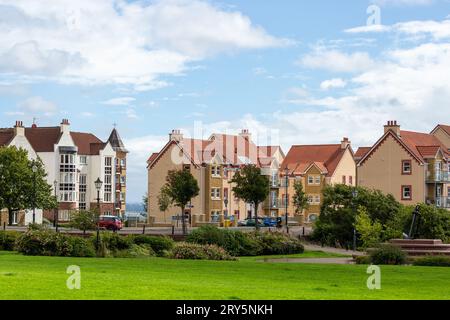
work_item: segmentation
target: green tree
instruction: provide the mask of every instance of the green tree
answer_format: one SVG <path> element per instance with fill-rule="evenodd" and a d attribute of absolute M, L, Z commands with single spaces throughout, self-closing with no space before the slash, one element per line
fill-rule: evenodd
<path fill-rule="evenodd" d="M 343 185 L 332 185 L 324 188 L 323 193 L 323 202 L 321 208 L 321 213 L 315 227 L 312 237 L 323 244 L 331 245 L 332 246 L 337 245 L 345 247 L 350 247 L 353 241 L 353 232 L 356 221 L 357 209 L 362 206 L 365 209 L 372 222 L 378 221 L 383 227 L 383 232 L 387 227 L 388 223 L 396 218 L 401 206 L 392 195 L 385 195 L 381 191 L 368 189 L 361 187 L 355 187 Z M 390 233 L 398 233 L 394 230 L 390 229 Z M 357 195 L 353 193 L 357 190 Z"/>
<path fill-rule="evenodd" d="M 359 207 L 355 225 L 356 230 L 359 234 L 362 245 L 361 246 L 365 249 L 370 247 L 374 247 L 382 241 L 383 231 L 383 226 L 380 222 L 376 221 L 372 221 L 365 208 L 361 206 Z"/>
<path fill-rule="evenodd" d="M 70 217 L 70 227 L 75 228 L 83 231 L 83 234 L 85 234 L 87 230 L 95 230 L 97 226 L 98 214 L 96 211 L 78 210 L 80 211 L 75 211 L 71 212 Z"/>
<path fill-rule="evenodd" d="M 145 212 L 148 212 L 148 193 L 146 193 L 142 198 L 142 204 Z"/>
<path fill-rule="evenodd" d="M 13 221 L 13 214 L 19 211 L 32 208 L 48 209 L 52 209 L 57 206 L 57 202 L 54 196 L 52 196 L 52 188 L 47 182 L 45 168 L 42 162 L 39 158 L 36 160 L 29 160 L 27 151 L 23 149 L 19 149 L 14 146 L 9 147 L 0 147 L 0 203 L 2 208 L 8 209 L 9 219 L 8 223 L 11 225 Z"/>
<path fill-rule="evenodd" d="M 183 234 L 187 234 L 187 231 L 185 217 L 185 209 L 188 203 L 195 197 L 199 194 L 199 188 L 197 180 L 194 177 L 188 170 L 182 170 L 178 171 L 174 170 L 168 172 L 166 179 L 166 183 L 161 190 L 170 200 L 170 204 L 173 204 L 181 209 L 182 224 Z"/>
<path fill-rule="evenodd" d="M 305 193 L 303 189 L 303 185 L 301 181 L 300 180 L 296 180 L 294 184 L 294 188 L 293 203 L 295 209 L 295 213 L 299 215 L 303 213 L 303 210 L 308 208 L 309 204 L 308 203 L 308 198 Z"/>
<path fill-rule="evenodd" d="M 235 185 L 232 189 L 235 195 L 239 198 L 244 200 L 245 202 L 253 204 L 255 208 L 255 225 L 257 231 L 259 229 L 258 220 L 258 205 L 262 202 L 268 197 L 270 188 L 270 181 L 268 177 L 261 174 L 261 169 L 253 165 L 245 165 L 241 170 L 236 173 L 231 181 Z"/>
<path fill-rule="evenodd" d="M 166 212 L 171 204 L 171 199 L 166 188 L 162 188 L 160 193 L 158 196 L 158 204 L 159 210 L 163 212 L 164 214 L 164 222 L 166 219 Z"/>

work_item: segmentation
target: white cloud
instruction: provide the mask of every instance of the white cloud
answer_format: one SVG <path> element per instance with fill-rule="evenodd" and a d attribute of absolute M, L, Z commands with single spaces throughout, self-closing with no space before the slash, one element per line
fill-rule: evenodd
<path fill-rule="evenodd" d="M 334 88 L 342 88 L 346 87 L 347 84 L 346 81 L 340 78 L 333 78 L 335 79 L 326 80 L 322 82 L 320 86 L 322 90 L 328 90 Z"/>
<path fill-rule="evenodd" d="M 162 147 L 168 142 L 168 136 L 162 136 L 150 135 L 146 136 L 128 139 L 123 139 L 126 148 L 130 151 L 127 162 L 127 191 L 130 196 L 134 196 L 136 198 L 129 198 L 128 200 L 140 202 L 141 200 L 140 196 L 143 196 L 147 191 L 147 183 L 146 162 L 151 153 L 160 151 Z"/>
<path fill-rule="evenodd" d="M 345 30 L 345 32 L 354 34 L 359 33 L 382 32 L 395 32 L 401 34 L 416 36 L 419 35 L 430 35 L 433 39 L 438 40 L 446 39 L 450 38 L 450 21 L 448 18 L 447 20 L 439 21 L 427 20 L 429 21 L 411 21 L 399 23 L 389 26 L 380 25 L 364 26 L 352 28 Z"/>
<path fill-rule="evenodd" d="M 95 116 L 95 114 L 90 112 L 83 112 L 82 111 L 81 116 L 86 118 L 90 118 Z"/>
<path fill-rule="evenodd" d="M 419 6 L 430 5 L 435 2 L 433 1 L 435 0 L 373 0 L 372 2 L 379 5 L 384 6 L 392 5 L 395 6 Z"/>
<path fill-rule="evenodd" d="M 18 104 L 19 109 L 23 111 L 24 112 L 29 113 L 33 115 L 42 114 L 46 116 L 50 116 L 54 114 L 58 111 L 58 107 L 52 102 L 48 101 L 43 98 L 39 96 L 34 96 L 36 97 L 31 97 L 23 101 Z"/>
<path fill-rule="evenodd" d="M 135 101 L 136 99 L 132 97 L 120 97 L 118 98 L 113 98 L 102 102 L 102 104 L 106 105 L 119 106 L 127 106 L 131 103 Z"/>
<path fill-rule="evenodd" d="M 304 56 L 296 63 L 299 65 L 309 68 L 327 70 L 334 72 L 340 72 L 351 73 L 363 71 L 369 69 L 374 66 L 375 62 L 371 58 L 368 53 L 364 52 L 346 53 L 336 50 L 327 50 L 319 49 L 312 53 Z"/>
<path fill-rule="evenodd" d="M 137 91 L 154 90 L 171 84 L 160 79 L 161 76 L 180 74 L 189 68 L 189 63 L 220 53 L 246 49 L 257 49 L 289 45 L 291 41 L 273 37 L 260 27 L 253 24 L 249 18 L 238 11 L 226 10 L 208 2 L 197 0 L 166 0 L 129 2 L 118 0 L 82 0 L 78 1 L 64 0 L 53 2 L 25 0 L 0 0 L 0 72 L 17 77 L 33 77 L 36 81 L 43 78 L 70 83 L 77 82 L 88 84 L 106 84 L 110 83 L 133 87 Z"/>

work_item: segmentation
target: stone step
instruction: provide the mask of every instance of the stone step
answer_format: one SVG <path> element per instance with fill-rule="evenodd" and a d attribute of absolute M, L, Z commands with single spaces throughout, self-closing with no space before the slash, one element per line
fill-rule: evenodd
<path fill-rule="evenodd" d="M 389 241 L 392 244 L 422 244 L 435 245 L 439 245 L 443 244 L 442 240 L 432 239 L 419 239 L 415 240 L 405 239 L 394 239 Z"/>
<path fill-rule="evenodd" d="M 446 256 L 450 256 L 450 251 L 434 250 L 403 250 L 410 256 L 425 256 L 429 255 L 434 256 L 442 255 Z"/>
<path fill-rule="evenodd" d="M 403 249 L 417 249 L 428 250 L 426 249 L 433 250 L 449 250 L 450 252 L 450 245 L 448 244 L 431 245 L 427 244 L 392 244 L 399 247 Z"/>

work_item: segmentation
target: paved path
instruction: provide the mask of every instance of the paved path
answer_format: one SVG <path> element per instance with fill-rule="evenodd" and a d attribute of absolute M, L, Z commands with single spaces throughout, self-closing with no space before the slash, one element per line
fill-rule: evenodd
<path fill-rule="evenodd" d="M 354 256 L 361 256 L 365 255 L 365 252 L 361 252 L 357 251 L 349 250 L 342 249 L 330 247 L 323 247 L 318 245 L 308 244 L 304 244 L 305 250 L 310 251 L 321 251 L 329 253 L 333 253 Z"/>
<path fill-rule="evenodd" d="M 352 258 L 283 258 L 279 259 L 265 259 L 261 260 L 262 262 L 273 263 L 285 263 L 306 264 L 352 264 L 354 263 Z"/>

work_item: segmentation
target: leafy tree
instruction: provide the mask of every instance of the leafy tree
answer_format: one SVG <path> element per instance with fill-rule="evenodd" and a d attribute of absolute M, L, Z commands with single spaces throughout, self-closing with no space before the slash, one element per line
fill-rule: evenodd
<path fill-rule="evenodd" d="M 159 210 L 163 212 L 164 214 L 164 220 L 166 220 L 166 212 L 171 204 L 171 199 L 169 195 L 168 194 L 168 190 L 167 192 L 166 188 L 162 188 L 162 189 L 159 195 L 158 196 L 158 202 Z"/>
<path fill-rule="evenodd" d="M 366 209 L 363 207 L 359 207 L 358 212 L 356 219 L 355 227 L 360 237 L 362 243 L 361 247 L 365 249 L 370 247 L 374 247 L 379 244 L 382 240 L 383 232 L 383 225 L 377 221 L 373 222 L 369 216 Z"/>
<path fill-rule="evenodd" d="M 142 204 L 145 212 L 148 212 L 148 193 L 146 193 L 142 198 Z"/>
<path fill-rule="evenodd" d="M 75 211 L 71 212 L 70 219 L 70 227 L 75 228 L 83 231 L 83 234 L 85 234 L 87 230 L 95 230 L 97 226 L 98 214 L 96 211 L 78 210 L 80 211 Z"/>
<path fill-rule="evenodd" d="M 8 209 L 9 219 L 9 226 L 13 221 L 13 213 L 30 208 L 52 209 L 57 206 L 57 202 L 54 196 L 52 196 L 52 188 L 47 182 L 45 168 L 42 162 L 39 158 L 36 160 L 29 160 L 27 151 L 23 149 L 19 149 L 14 146 L 9 147 L 0 147 L 0 203 L 2 208 Z M 35 166 L 36 172 L 32 171 Z"/>
<path fill-rule="evenodd" d="M 270 182 L 268 177 L 261 174 L 261 169 L 253 165 L 246 165 L 239 171 L 235 174 L 231 182 L 236 184 L 232 189 L 235 195 L 239 198 L 244 200 L 245 202 L 254 204 L 255 210 L 255 225 L 257 231 L 259 229 L 258 222 L 258 208 L 259 204 L 265 200 L 269 194 L 270 186 Z"/>
<path fill-rule="evenodd" d="M 185 219 L 185 208 L 192 198 L 196 197 L 199 193 L 199 188 L 197 180 L 194 177 L 188 170 L 182 170 L 178 171 L 174 170 L 175 171 L 169 171 L 166 179 L 166 183 L 161 190 L 170 200 L 170 204 L 173 204 L 181 209 L 182 217 L 182 222 L 183 234 L 187 234 L 187 231 Z"/>
<path fill-rule="evenodd" d="M 388 222 L 394 220 L 399 211 L 401 206 L 392 195 L 384 195 L 381 191 L 368 189 L 361 187 L 354 187 L 343 185 L 332 185 L 324 188 L 323 193 L 323 203 L 321 207 L 321 213 L 315 227 L 313 234 L 313 238 L 324 244 L 333 245 L 338 245 L 346 247 L 350 247 L 353 241 L 353 234 L 356 221 L 357 209 L 362 206 L 366 211 L 372 222 L 378 221 L 383 227 L 383 231 L 386 232 Z M 393 229 L 388 230 L 394 234 L 399 232 Z M 358 195 L 353 195 L 356 190 Z"/>
<path fill-rule="evenodd" d="M 295 181 L 294 186 L 293 204 L 295 209 L 295 213 L 299 215 L 303 213 L 303 210 L 308 208 L 309 204 L 308 203 L 308 198 L 305 193 L 303 189 L 303 185 L 301 181 L 297 180 L 299 181 Z"/>

